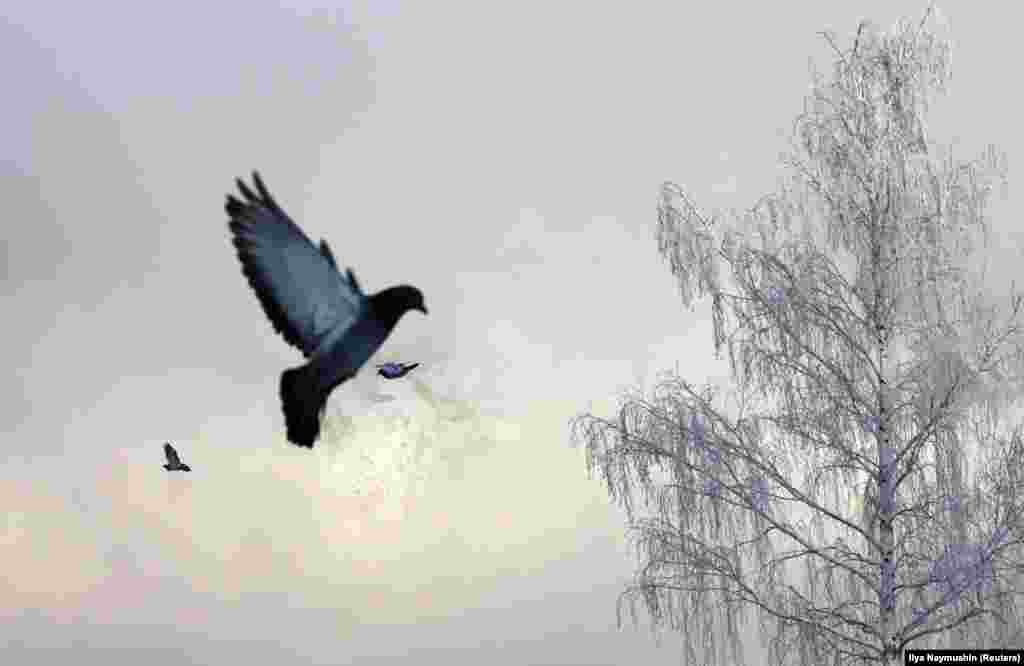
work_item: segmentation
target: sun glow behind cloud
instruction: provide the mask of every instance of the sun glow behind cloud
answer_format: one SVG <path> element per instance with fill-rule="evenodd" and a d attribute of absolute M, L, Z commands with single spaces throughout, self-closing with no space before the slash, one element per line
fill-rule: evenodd
<path fill-rule="evenodd" d="M 599 483 L 585 477 L 581 452 L 567 447 L 564 424 L 577 405 L 539 402 L 515 415 L 486 412 L 475 403 L 435 389 L 444 378 L 428 369 L 420 376 L 398 382 L 380 382 L 373 394 L 394 396 L 391 402 L 377 402 L 353 390 L 332 399 L 323 439 L 312 452 L 288 445 L 279 434 L 252 432 L 262 421 L 242 418 L 175 445 L 194 473 L 169 475 L 158 464 L 139 466 L 139 452 L 126 450 L 104 463 L 88 521 L 73 503 L 20 490 L 7 504 L 29 509 L 8 519 L 5 541 L 18 574 L 13 606 L 42 608 L 52 615 L 105 623 L 150 619 L 196 629 L 207 620 L 206 605 L 242 603 L 253 594 L 285 595 L 300 607 L 336 609 L 340 622 L 408 622 L 460 612 L 481 600 L 499 581 L 539 571 L 546 563 L 585 548 L 580 531 L 605 529 L 608 508 Z M 176 585 L 190 587 L 192 596 L 169 598 L 165 590 Z M 47 534 L 68 543 L 40 545 Z M 153 457 L 159 456 L 159 443 L 152 444 Z"/>

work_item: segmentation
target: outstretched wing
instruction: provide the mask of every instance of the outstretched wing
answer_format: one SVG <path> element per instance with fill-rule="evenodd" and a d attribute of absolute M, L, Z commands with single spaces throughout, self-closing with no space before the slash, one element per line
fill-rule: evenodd
<path fill-rule="evenodd" d="M 326 334 L 339 327 L 347 329 L 364 313 L 367 300 L 350 270 L 343 276 L 339 272 L 331 249 L 324 240 L 318 248 L 277 204 L 264 185 L 258 173 L 253 172 L 256 194 L 241 179 L 235 180 L 245 201 L 228 194 L 225 208 L 230 218 L 229 226 L 243 271 L 275 330 L 307 357 L 315 351 Z"/>
<path fill-rule="evenodd" d="M 418 362 L 416 363 L 406 364 L 402 363 L 402 370 L 406 373 L 411 371 L 419 366 L 421 364 Z"/>
<path fill-rule="evenodd" d="M 181 463 L 178 453 L 176 451 L 170 443 L 164 443 L 164 449 L 165 455 L 167 459 L 168 464 L 172 466 L 179 466 Z"/>

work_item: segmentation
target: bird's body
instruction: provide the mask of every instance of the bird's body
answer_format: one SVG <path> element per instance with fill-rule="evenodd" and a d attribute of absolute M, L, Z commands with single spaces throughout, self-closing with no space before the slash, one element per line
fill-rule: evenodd
<path fill-rule="evenodd" d="M 317 247 L 277 204 L 268 192 L 258 174 L 252 175 L 258 193 L 254 193 L 240 180 L 236 181 L 244 202 L 229 194 L 225 208 L 231 218 L 229 226 L 243 271 L 273 326 L 289 343 L 301 350 L 308 360 L 304 365 L 286 370 L 281 375 L 280 392 L 289 441 L 310 449 L 319 435 L 321 414 L 331 391 L 354 376 L 384 342 L 404 313 L 413 309 L 427 313 L 422 294 L 416 287 L 404 285 L 389 288 L 368 297 L 362 290 L 350 268 L 343 275 L 338 269 L 332 251 L 324 239 Z"/>
<path fill-rule="evenodd" d="M 167 463 L 163 465 L 163 468 L 168 471 L 179 471 L 190 472 L 191 468 L 187 465 L 183 464 L 178 454 L 174 448 L 170 443 L 165 443 L 163 447 Z"/>
<path fill-rule="evenodd" d="M 421 364 L 419 363 L 402 363 L 388 362 L 377 366 L 378 370 L 377 374 L 389 380 L 397 379 L 403 377 Z"/>

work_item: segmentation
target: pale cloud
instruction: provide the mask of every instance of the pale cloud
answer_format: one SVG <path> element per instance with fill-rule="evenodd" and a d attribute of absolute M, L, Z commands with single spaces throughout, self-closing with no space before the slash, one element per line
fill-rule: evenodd
<path fill-rule="evenodd" d="M 67 617 L 59 609 L 78 603 L 96 586 L 100 584 L 108 572 L 100 550 L 91 540 L 91 533 L 74 508 L 55 495 L 18 481 L 4 480 L 0 482 L 0 506 L 4 507 L 5 519 L 0 537 L 0 550 L 3 554 L 5 574 L 0 580 L 3 613 L 9 615 L 21 607 L 50 609 L 54 617 Z"/>
<path fill-rule="evenodd" d="M 428 380 L 443 375 L 443 367 L 408 381 L 379 383 L 397 399 L 353 413 L 359 395 L 333 400 L 323 439 L 312 452 L 288 445 L 280 434 L 223 439 L 228 419 L 207 433 L 174 442 L 195 470 L 190 474 L 168 474 L 160 468 L 159 445 L 153 445 L 151 465 L 140 465 L 138 452 L 122 449 L 106 460 L 95 488 L 98 498 L 88 512 L 68 501 L 8 484 L 4 505 L 23 508 L 8 514 L 4 539 L 15 575 L 10 583 L 15 606 L 42 608 L 55 617 L 86 618 L 91 622 L 117 622 L 147 606 L 159 616 L 203 621 L 202 606 L 165 598 L 160 581 L 178 577 L 199 594 L 237 603 L 255 594 L 294 594 L 307 607 L 333 608 L 363 622 L 413 622 L 422 617 L 442 617 L 474 603 L 503 576 L 542 570 L 547 563 L 577 551 L 581 532 L 602 531 L 607 510 L 600 484 L 585 476 L 580 452 L 567 447 L 564 422 L 578 406 L 539 401 L 517 414 L 488 413 L 473 402 L 433 391 Z M 243 418 L 236 432 L 247 432 Z"/>

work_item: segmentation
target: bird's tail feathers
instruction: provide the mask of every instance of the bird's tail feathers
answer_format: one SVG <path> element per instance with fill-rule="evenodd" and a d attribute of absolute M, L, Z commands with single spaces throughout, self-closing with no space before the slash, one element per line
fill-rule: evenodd
<path fill-rule="evenodd" d="M 320 432 L 320 417 L 325 405 L 329 391 L 325 392 L 321 389 L 315 373 L 310 371 L 310 367 L 305 365 L 285 370 L 281 375 L 280 394 L 286 425 L 288 441 L 296 445 L 311 449 Z"/>

